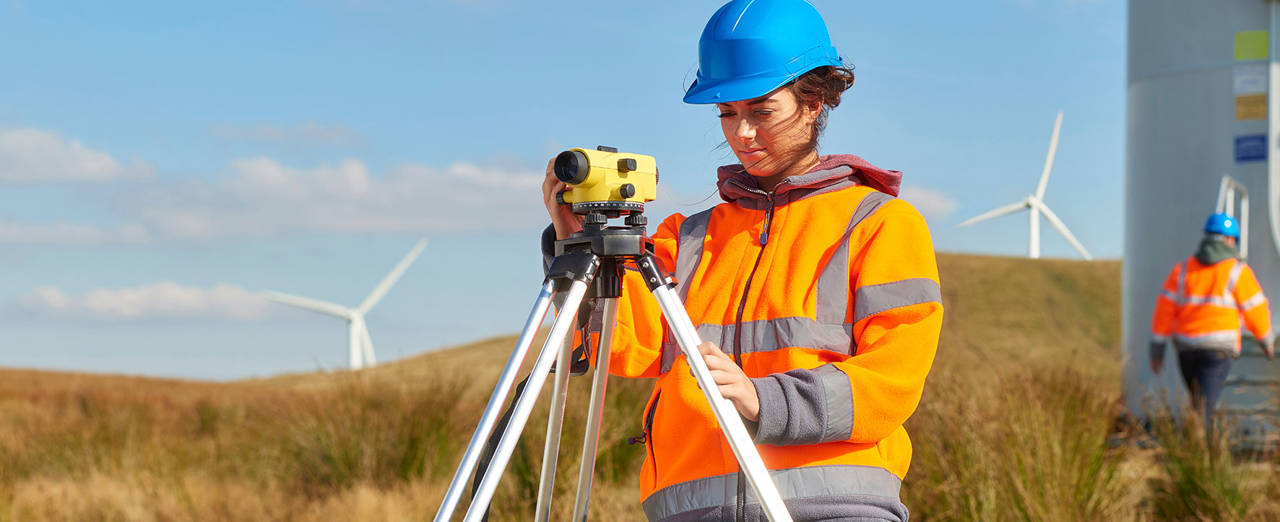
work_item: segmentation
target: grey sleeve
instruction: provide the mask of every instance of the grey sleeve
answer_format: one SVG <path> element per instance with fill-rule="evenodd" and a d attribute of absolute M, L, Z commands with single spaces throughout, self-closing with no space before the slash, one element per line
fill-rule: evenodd
<path fill-rule="evenodd" d="M 1150 357 L 1151 361 L 1163 361 L 1165 352 L 1166 342 L 1164 341 L 1156 341 L 1152 340 L 1149 345 Z"/>
<path fill-rule="evenodd" d="M 852 393 L 849 376 L 835 366 L 828 364 L 811 370 L 799 369 L 753 379 L 760 405 L 760 413 L 755 438 L 756 443 L 779 445 L 792 445 L 811 444 L 849 439 L 853 425 L 853 412 Z"/>

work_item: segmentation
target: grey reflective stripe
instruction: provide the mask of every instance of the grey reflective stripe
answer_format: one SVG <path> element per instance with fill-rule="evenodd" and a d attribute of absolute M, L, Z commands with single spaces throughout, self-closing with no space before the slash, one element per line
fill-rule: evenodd
<path fill-rule="evenodd" d="M 837 248 L 818 277 L 816 289 L 817 321 L 827 324 L 839 324 L 844 322 L 848 308 L 848 301 L 850 288 L 849 243 L 851 235 L 855 227 L 873 214 L 893 197 L 878 191 L 873 191 L 864 196 L 853 213 Z"/>
<path fill-rule="evenodd" d="M 1239 342 L 1239 330 L 1225 330 L 1192 335 L 1176 334 L 1172 338 L 1177 349 L 1206 349 L 1235 350 Z"/>
<path fill-rule="evenodd" d="M 1245 266 L 1244 263 L 1237 260 L 1235 265 L 1230 270 L 1226 286 L 1224 290 L 1224 295 L 1230 296 L 1234 294 L 1234 290 Z"/>
<path fill-rule="evenodd" d="M 898 498 L 902 480 L 886 469 L 872 466 L 838 465 L 827 465 L 771 470 L 770 475 L 784 501 L 821 501 L 863 496 Z M 732 473 L 693 480 L 662 488 L 644 500 L 642 505 L 648 519 L 654 521 L 666 520 L 684 513 L 724 506 L 737 506 L 738 474 Z M 759 504 L 751 488 L 746 488 L 745 504 Z"/>
<path fill-rule="evenodd" d="M 1199 305 L 1213 305 L 1228 308 L 1236 308 L 1236 303 L 1233 297 L 1225 296 L 1186 296 L 1184 300 L 1180 304 L 1201 306 Z"/>
<path fill-rule="evenodd" d="M 864 319 L 885 311 L 906 306 L 934 302 L 941 303 L 941 295 L 938 283 L 930 279 L 924 278 L 914 278 L 891 282 L 865 286 L 858 288 L 855 294 L 855 307 L 853 320 L 855 324 Z"/>
<path fill-rule="evenodd" d="M 1158 343 L 1164 343 L 1168 341 L 1170 337 L 1166 336 L 1162 336 L 1156 335 L 1158 336 L 1153 336 L 1151 342 Z"/>
<path fill-rule="evenodd" d="M 694 214 L 683 221 L 679 229 L 677 258 L 674 276 L 677 282 L 676 290 L 682 301 L 686 301 L 689 289 L 688 283 L 701 260 L 703 249 L 703 245 L 713 208 Z"/>
<path fill-rule="evenodd" d="M 819 377 L 823 391 L 824 404 L 826 415 L 821 442 L 843 440 L 848 440 L 852 432 L 854 416 L 854 408 L 850 378 L 846 373 L 833 365 L 827 364 L 812 370 Z"/>
<path fill-rule="evenodd" d="M 1181 264 L 1177 279 L 1177 295 L 1175 299 L 1175 302 L 1181 303 L 1185 294 L 1185 281 L 1187 269 L 1187 262 L 1183 261 Z"/>
<path fill-rule="evenodd" d="M 1176 303 L 1178 303 L 1178 296 L 1174 292 L 1167 290 L 1162 289 L 1160 292 L 1160 295 L 1167 298 Z"/>
<path fill-rule="evenodd" d="M 1247 311 L 1268 302 L 1265 296 L 1262 292 L 1258 292 L 1252 297 L 1246 300 L 1242 303 L 1240 303 L 1239 307 L 1241 311 Z"/>
<path fill-rule="evenodd" d="M 688 217 L 682 223 L 678 232 L 677 256 L 674 277 L 676 281 L 676 291 L 682 303 L 686 302 L 690 286 L 689 283 L 701 259 L 705 237 L 713 207 Z M 660 372 L 664 373 L 671 368 L 676 358 L 682 353 L 669 331 L 665 336 L 660 355 Z"/>
<path fill-rule="evenodd" d="M 741 323 L 743 344 L 742 353 L 757 353 L 773 351 L 784 348 L 807 348 L 832 351 L 842 354 L 851 355 L 852 337 L 852 324 L 822 324 L 806 317 L 788 317 L 768 320 L 748 321 Z M 713 342 L 723 348 L 732 346 L 738 325 L 704 324 L 696 326 L 700 340 Z M 671 369 L 665 357 L 667 353 L 680 354 L 679 347 L 673 339 L 665 339 L 662 350 L 664 355 L 662 372 Z"/>

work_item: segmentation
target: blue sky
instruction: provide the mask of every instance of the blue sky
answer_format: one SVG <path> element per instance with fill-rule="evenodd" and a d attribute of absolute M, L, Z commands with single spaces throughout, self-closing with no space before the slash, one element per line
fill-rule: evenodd
<path fill-rule="evenodd" d="M 220 379 L 339 367 L 345 364 L 346 330 L 341 320 L 265 303 L 253 293 L 268 288 L 355 306 L 420 237 L 431 242 L 416 264 L 367 318 L 380 360 L 519 330 L 541 281 L 536 235 L 546 222 L 537 187 L 547 159 L 564 148 L 605 144 L 658 157 L 663 197 L 649 213 L 693 212 L 714 204 L 714 167 L 729 162 L 712 107 L 683 105 L 679 98 L 697 70 L 696 45 L 702 26 L 721 2 L 523 2 L 512 0 L 359 1 L 81 4 L 11 0 L 0 4 L 0 285 L 0 365 Z M 857 82 L 830 120 L 823 151 L 858 154 L 880 166 L 905 171 L 903 196 L 928 216 L 938 251 L 1024 255 L 1028 231 L 1024 213 L 958 230 L 955 223 L 1033 192 L 1057 111 L 1064 111 L 1062 134 L 1046 201 L 1096 257 L 1121 256 L 1126 13 L 1123 2 L 1110 0 L 994 0 L 973 3 L 816 0 L 841 54 L 856 66 Z M 1069 244 L 1044 225 L 1044 255 L 1075 258 Z"/>

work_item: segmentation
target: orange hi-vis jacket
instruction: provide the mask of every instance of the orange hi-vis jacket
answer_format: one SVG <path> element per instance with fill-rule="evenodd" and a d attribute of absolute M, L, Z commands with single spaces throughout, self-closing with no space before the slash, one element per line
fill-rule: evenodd
<path fill-rule="evenodd" d="M 658 260 L 675 277 L 679 294 L 702 340 L 713 342 L 734 358 L 753 381 L 761 402 L 754 437 L 761 455 L 792 514 L 797 519 L 842 519 L 860 516 L 906 517 L 898 493 L 913 451 L 903 424 L 916 408 L 936 350 L 943 318 L 935 256 L 925 220 L 910 204 L 862 184 L 896 172 L 879 170 L 854 155 L 825 156 L 815 171 L 783 180 L 772 193 L 765 193 L 739 165 L 721 168 L 719 187 L 724 203 L 688 217 L 676 213 L 662 222 L 652 237 Z M 744 511 L 748 519 L 761 519 L 758 503 L 738 475 L 738 464 L 645 283 L 633 272 L 628 274 L 619 303 L 610 361 L 612 372 L 625 376 L 659 378 L 642 417 L 648 454 L 640 474 L 644 509 L 650 520 L 691 520 Z"/>
<path fill-rule="evenodd" d="M 1251 268 L 1241 260 L 1230 258 L 1208 265 L 1203 264 L 1193 256 L 1172 268 L 1157 299 L 1152 324 L 1152 360 L 1162 360 L 1166 341 L 1172 340 L 1178 350 L 1203 349 L 1228 351 L 1239 356 L 1241 349 L 1241 326 L 1247 327 L 1260 341 L 1267 342 L 1271 335 L 1269 304 Z"/>

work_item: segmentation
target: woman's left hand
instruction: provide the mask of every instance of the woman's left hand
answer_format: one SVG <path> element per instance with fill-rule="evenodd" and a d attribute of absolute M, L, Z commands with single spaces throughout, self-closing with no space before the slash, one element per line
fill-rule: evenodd
<path fill-rule="evenodd" d="M 752 422 L 759 422 L 759 401 L 754 384 L 731 358 L 712 342 L 703 342 L 698 348 L 722 396 L 732 402 L 741 416 Z"/>

